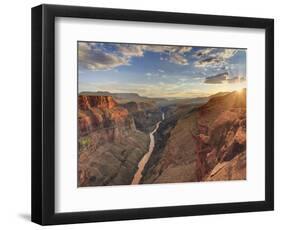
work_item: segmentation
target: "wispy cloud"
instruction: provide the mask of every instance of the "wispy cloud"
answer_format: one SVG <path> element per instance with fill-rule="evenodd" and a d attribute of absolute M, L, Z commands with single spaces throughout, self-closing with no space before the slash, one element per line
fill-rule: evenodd
<path fill-rule="evenodd" d="M 178 53 L 175 53 L 171 54 L 169 59 L 170 61 L 170 62 L 181 65 L 188 65 L 188 60 L 182 55 Z"/>
<path fill-rule="evenodd" d="M 232 78 L 230 78 L 227 80 L 229 84 L 230 83 L 242 83 L 246 81 L 246 80 L 245 76 L 239 76 L 241 75 L 237 76 L 236 76 Z"/>
<path fill-rule="evenodd" d="M 206 77 L 204 83 L 209 84 L 222 84 L 224 83 L 229 84 L 242 83 L 246 81 L 246 78 L 243 76 L 238 76 L 230 77 L 228 72 L 224 72 L 212 76 Z"/>
<path fill-rule="evenodd" d="M 143 56 L 144 52 L 143 47 L 140 45 L 124 44 L 117 44 L 116 47 L 117 45 L 118 53 L 119 51 L 122 55 L 123 56 L 128 57 L 126 58 L 133 57 L 139 57 Z"/>
<path fill-rule="evenodd" d="M 194 53 L 194 54 L 193 56 L 197 58 L 200 58 L 205 57 L 216 48 L 203 48 L 198 50 Z"/>
<path fill-rule="evenodd" d="M 167 60 L 172 63 L 180 65 L 186 65 L 188 64 L 188 60 L 185 58 L 184 54 L 191 51 L 192 49 L 192 47 L 182 46 L 171 46 L 153 45 L 146 45 L 142 47 L 144 48 L 143 49 L 147 51 L 154 52 L 163 53 L 167 53 L 165 54 L 169 56 L 167 58 L 161 57 L 160 58 L 161 61 Z"/>
<path fill-rule="evenodd" d="M 93 44 L 86 43 L 82 42 L 84 43 L 79 43 L 78 52 L 79 64 L 88 69 L 93 70 L 107 70 L 123 65 L 127 65 L 129 64 L 129 60 L 123 56 L 119 56 L 113 53 L 109 53 L 97 47 Z"/>
<path fill-rule="evenodd" d="M 125 44 L 94 42 L 78 42 L 79 78 L 79 90 L 94 91 L 129 92 L 136 92 L 143 96 L 158 97 L 189 97 L 206 95 L 215 93 L 221 91 L 229 91 L 245 87 L 246 75 L 246 52 L 240 49 L 220 48 L 206 48 L 182 46 L 154 45 Z"/>
<path fill-rule="evenodd" d="M 235 55 L 238 51 L 237 49 L 227 49 L 219 48 L 213 49 L 215 48 L 207 48 L 209 49 L 205 49 L 199 52 L 199 55 L 200 56 L 196 55 L 201 58 L 199 60 L 195 62 L 195 67 L 200 68 L 212 67 L 210 68 L 224 67 L 225 69 L 225 65 L 228 63 L 226 61 Z"/>
<path fill-rule="evenodd" d="M 223 83 L 227 80 L 228 74 L 227 72 L 223 72 L 225 73 L 221 73 L 213 76 L 206 77 L 204 83 L 209 84 L 219 84 Z"/>
<path fill-rule="evenodd" d="M 160 60 L 164 60 L 179 65 L 188 65 L 188 60 L 184 56 L 184 54 L 191 51 L 192 49 L 191 47 L 179 46 L 152 45 L 146 45 L 124 44 L 110 44 L 113 48 L 110 50 L 102 49 L 104 43 L 99 43 L 99 46 L 95 45 L 98 43 L 79 42 L 78 50 L 79 56 L 79 64 L 84 67 L 91 70 L 108 70 L 120 66 L 125 65 L 129 65 L 131 58 L 136 57 L 143 57 L 145 52 L 152 52 L 157 53 L 164 54 L 168 57 L 159 57 Z"/>
<path fill-rule="evenodd" d="M 157 45 L 141 45 L 144 50 L 153 52 L 157 52 L 161 53 L 163 52 L 172 53 L 176 53 L 183 54 L 192 50 L 192 47 L 184 46 L 175 46 Z"/>

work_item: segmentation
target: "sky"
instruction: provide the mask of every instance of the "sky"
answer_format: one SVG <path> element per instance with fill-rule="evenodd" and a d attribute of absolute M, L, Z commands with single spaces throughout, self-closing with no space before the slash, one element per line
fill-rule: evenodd
<path fill-rule="evenodd" d="M 189 98 L 209 96 L 218 92 L 232 91 L 246 88 L 246 49 L 184 46 L 159 45 L 91 42 L 78 42 L 78 68 L 79 92 L 88 91 L 106 91 L 114 93 L 137 93 L 142 96 L 153 97 L 178 98 Z"/>

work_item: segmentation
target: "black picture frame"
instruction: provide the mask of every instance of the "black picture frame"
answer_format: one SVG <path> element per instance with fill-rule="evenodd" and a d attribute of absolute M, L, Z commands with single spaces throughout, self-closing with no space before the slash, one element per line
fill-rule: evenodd
<path fill-rule="evenodd" d="M 32 8 L 32 210 L 32 221 L 42 225 L 64 224 L 121 220 L 201 215 L 274 210 L 274 205 L 274 20 L 270 19 L 239 17 L 163 12 L 102 8 L 85 7 L 54 5 L 42 5 Z M 55 17 L 62 17 L 117 20 L 146 22 L 202 25 L 265 29 L 265 65 L 266 115 L 266 121 L 265 175 L 265 201 L 194 205 L 165 207 L 96 211 L 61 213 L 55 213 L 55 45 Z"/>

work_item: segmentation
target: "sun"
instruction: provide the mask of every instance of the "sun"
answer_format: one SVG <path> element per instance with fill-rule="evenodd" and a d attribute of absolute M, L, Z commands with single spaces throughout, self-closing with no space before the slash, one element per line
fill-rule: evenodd
<path fill-rule="evenodd" d="M 241 93 L 242 95 L 244 90 L 245 89 L 241 88 L 237 90 L 237 93 L 241 95 Z"/>

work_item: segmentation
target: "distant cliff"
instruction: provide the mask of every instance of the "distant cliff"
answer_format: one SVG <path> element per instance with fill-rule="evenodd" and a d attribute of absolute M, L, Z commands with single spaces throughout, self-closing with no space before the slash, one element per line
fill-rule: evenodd
<path fill-rule="evenodd" d="M 79 186 L 108 185 L 115 184 L 129 184 L 137 168 L 137 164 L 143 155 L 148 149 L 149 139 L 148 135 L 136 129 L 134 119 L 129 113 L 127 109 L 121 106 L 114 100 L 112 96 L 105 96 L 87 95 L 83 94 L 78 97 L 78 108 L 79 152 L 78 182 Z"/>
<path fill-rule="evenodd" d="M 127 102 L 129 103 L 122 104 L 122 107 L 126 108 L 128 111 L 132 116 L 133 117 L 136 128 L 141 131 L 146 133 L 150 133 L 155 127 L 156 123 L 162 119 L 162 113 L 158 106 L 153 102 Z"/>

